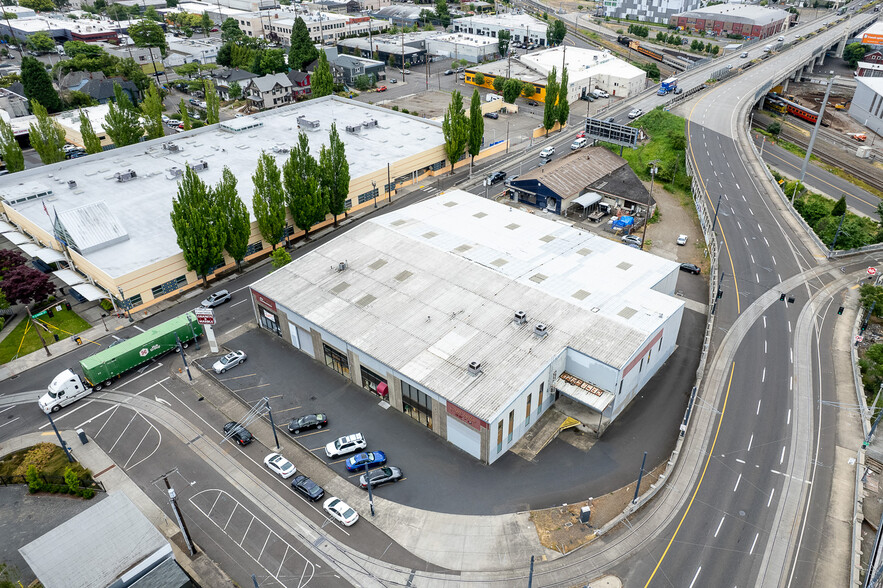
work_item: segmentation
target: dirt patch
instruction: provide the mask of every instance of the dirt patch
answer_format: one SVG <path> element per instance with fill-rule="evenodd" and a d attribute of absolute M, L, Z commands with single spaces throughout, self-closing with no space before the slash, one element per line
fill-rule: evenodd
<path fill-rule="evenodd" d="M 407 109 L 410 114 L 432 119 L 443 117 L 451 101 L 451 92 L 431 90 L 430 91 L 417 93 L 375 103 L 376 105 L 391 108 L 396 105 L 401 109 Z M 469 110 L 471 95 L 471 88 L 468 93 L 463 94 L 464 90 L 460 89 L 463 97 L 464 110 Z"/>
<path fill-rule="evenodd" d="M 867 129 L 849 116 L 848 107 L 855 89 L 834 85 L 832 89 L 824 115 L 824 122 L 830 125 L 829 130 L 845 133 L 862 132 L 867 133 Z M 790 83 L 788 91 L 784 94 L 794 97 L 795 102 L 818 112 L 825 93 L 825 85 L 805 83 Z M 844 109 L 837 109 L 834 105 L 843 105 Z"/>
<path fill-rule="evenodd" d="M 587 501 L 546 509 L 532 511 L 530 517 L 535 526 L 541 543 L 548 548 L 566 554 L 594 540 L 594 530 L 603 526 L 620 514 L 634 497 L 635 482 L 601 497 L 592 499 L 590 524 L 583 524 L 579 522 L 580 509 L 589 504 Z M 650 489 L 651 484 L 656 482 L 668 463 L 663 463 L 643 477 L 641 484 L 644 493 Z"/>

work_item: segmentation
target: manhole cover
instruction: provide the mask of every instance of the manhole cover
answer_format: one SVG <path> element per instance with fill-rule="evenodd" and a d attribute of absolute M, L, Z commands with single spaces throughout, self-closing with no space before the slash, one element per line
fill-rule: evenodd
<path fill-rule="evenodd" d="M 746 512 L 741 510 L 740 509 L 739 514 L 742 517 L 746 516 Z"/>

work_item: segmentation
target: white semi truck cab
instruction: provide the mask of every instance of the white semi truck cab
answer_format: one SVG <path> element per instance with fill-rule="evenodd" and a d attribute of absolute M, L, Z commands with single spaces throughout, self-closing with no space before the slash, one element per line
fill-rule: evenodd
<path fill-rule="evenodd" d="M 39 401 L 40 408 L 46 413 L 55 412 L 68 405 L 91 393 L 93 389 L 85 385 L 79 376 L 70 369 L 66 369 L 60 373 L 53 379 L 48 388 L 48 392 L 41 397 Z"/>

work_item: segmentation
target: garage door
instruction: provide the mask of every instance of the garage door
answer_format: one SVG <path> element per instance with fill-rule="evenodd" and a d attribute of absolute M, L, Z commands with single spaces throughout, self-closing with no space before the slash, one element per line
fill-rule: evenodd
<path fill-rule="evenodd" d="M 313 346 L 313 342 L 310 333 L 298 326 L 295 327 L 301 350 L 310 356 L 316 358 Z"/>
<path fill-rule="evenodd" d="M 481 443 L 480 434 L 457 419 L 449 415 L 447 417 L 447 437 L 448 441 L 465 451 L 477 459 L 480 459 L 481 447 Z"/>

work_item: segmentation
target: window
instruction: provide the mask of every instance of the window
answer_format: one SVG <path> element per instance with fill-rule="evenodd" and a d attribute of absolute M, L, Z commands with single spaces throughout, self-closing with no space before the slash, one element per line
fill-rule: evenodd
<path fill-rule="evenodd" d="M 432 399 L 427 395 L 418 389 L 405 382 L 402 382 L 402 394 L 403 412 L 410 417 L 424 425 L 428 428 L 432 429 Z"/>
<path fill-rule="evenodd" d="M 509 417 L 508 434 L 507 443 L 511 443 L 513 438 L 514 420 L 514 410 L 509 412 Z"/>
<path fill-rule="evenodd" d="M 541 413 L 542 408 L 544 392 L 544 382 L 540 383 L 539 391 L 537 409 L 537 414 Z"/>
<path fill-rule="evenodd" d="M 352 208 L 352 203 L 351 199 L 346 199 L 344 205 L 345 203 L 345 209 L 349 209 Z"/>
<path fill-rule="evenodd" d="M 531 415 L 532 398 L 532 394 L 528 394 L 527 399 L 525 414 L 525 423 L 526 425 L 530 423 Z"/>
<path fill-rule="evenodd" d="M 345 377 L 349 377 L 349 369 L 347 356 L 339 351 L 323 343 L 323 347 L 326 366 L 330 367 Z"/>
<path fill-rule="evenodd" d="M 361 377 L 362 383 L 362 387 L 371 392 L 379 395 L 377 388 L 378 384 L 382 383 L 387 384 L 386 380 L 375 373 L 365 368 L 364 366 L 360 366 Z"/>
<path fill-rule="evenodd" d="M 498 423 L 497 440 L 497 452 L 500 453 L 502 452 L 503 432 L 503 419 Z"/>
<path fill-rule="evenodd" d="M 379 191 L 375 188 L 358 196 L 358 204 L 362 204 L 375 198 L 379 195 Z"/>
<path fill-rule="evenodd" d="M 643 357 L 639 365 L 639 373 L 641 373 L 643 367 L 644 359 Z"/>
<path fill-rule="evenodd" d="M 121 302 L 117 300 L 117 305 L 123 309 L 131 309 L 138 306 L 142 305 L 142 298 L 140 294 L 138 294 L 128 298 Z"/>
<path fill-rule="evenodd" d="M 249 244 L 246 249 L 246 256 L 248 256 L 258 252 L 263 249 L 262 240 L 254 243 Z"/>
<path fill-rule="evenodd" d="M 180 276 L 177 278 L 152 288 L 151 290 L 153 297 L 156 298 L 173 291 L 182 286 L 186 285 L 187 281 L 185 276 Z"/>

